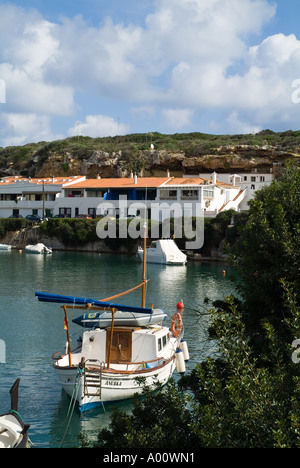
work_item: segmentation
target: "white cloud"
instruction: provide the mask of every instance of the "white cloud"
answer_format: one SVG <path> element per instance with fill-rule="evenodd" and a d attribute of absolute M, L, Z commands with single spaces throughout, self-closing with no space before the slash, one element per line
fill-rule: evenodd
<path fill-rule="evenodd" d="M 78 121 L 68 132 L 69 136 L 75 136 L 79 135 L 83 136 L 100 137 L 122 135 L 128 133 L 129 129 L 127 125 L 120 123 L 111 117 L 102 115 L 89 115 L 83 123 Z"/>
<path fill-rule="evenodd" d="M 47 115 L 27 114 L 10 113 L 8 114 L 5 113 L 0 115 L 0 136 L 2 137 L 3 145 L 6 146 L 23 145 L 29 142 L 50 141 L 63 138 L 63 135 L 59 134 L 53 134 L 51 130 L 50 119 Z"/>
<path fill-rule="evenodd" d="M 129 126 L 103 115 L 94 115 L 94 108 L 85 107 L 84 96 L 93 94 L 102 104 L 113 100 L 114 104 L 127 103 L 129 107 L 128 114 L 149 121 L 156 126 L 155 116 L 160 113 L 170 129 L 192 128 L 195 114 L 215 110 L 223 115 L 220 122 L 235 128 L 271 128 L 272 123 L 284 122 L 285 126 L 299 121 L 298 108 L 292 101 L 292 82 L 300 78 L 300 42 L 295 35 L 276 34 L 254 43 L 266 23 L 276 16 L 276 7 L 270 0 L 153 0 L 153 9 L 142 25 L 115 23 L 108 17 L 94 27 L 82 17 L 62 18 L 55 23 L 48 21 L 36 10 L 26 10 L 9 3 L 0 5 L 0 79 L 5 80 L 6 90 L 5 120 L 9 114 L 26 116 L 38 133 L 40 116 L 47 116 L 49 139 L 53 133 L 50 128 L 54 119 L 60 116 L 71 117 L 74 121 L 78 109 L 88 117 L 80 125 L 82 133 L 94 136 L 129 132 Z M 78 124 L 68 131 L 77 134 Z M 80 105 L 75 101 L 82 95 Z M 28 127 L 28 140 L 32 133 Z"/>
<path fill-rule="evenodd" d="M 188 109 L 164 109 L 162 112 L 165 122 L 166 125 L 176 130 L 180 130 L 185 127 L 187 127 L 191 124 L 191 120 L 194 114 L 192 110 Z"/>

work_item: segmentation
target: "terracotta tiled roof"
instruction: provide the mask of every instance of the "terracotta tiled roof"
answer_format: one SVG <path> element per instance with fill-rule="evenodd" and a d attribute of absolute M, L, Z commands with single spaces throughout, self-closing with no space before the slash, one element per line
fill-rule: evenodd
<path fill-rule="evenodd" d="M 53 177 L 43 178 L 28 178 L 17 176 L 10 176 L 8 177 L 0 178 L 0 185 L 7 185 L 22 182 L 24 183 L 41 184 L 44 182 L 45 185 L 55 184 L 53 185 L 62 185 L 71 183 L 72 181 L 76 182 L 78 180 L 82 179 L 83 176 L 57 177 L 51 178 Z"/>
<path fill-rule="evenodd" d="M 82 182 L 75 183 L 70 185 L 69 188 L 78 188 L 93 189 L 122 188 L 124 189 L 129 188 L 156 188 L 167 182 L 171 178 L 165 177 L 138 177 L 135 185 L 134 178 L 127 177 L 129 178 L 114 178 L 88 179 Z"/>
<path fill-rule="evenodd" d="M 168 181 L 166 185 L 166 186 L 173 185 L 181 185 L 185 186 L 196 185 L 203 185 L 205 180 L 211 180 L 197 177 L 176 177 L 178 178 L 173 178 Z"/>

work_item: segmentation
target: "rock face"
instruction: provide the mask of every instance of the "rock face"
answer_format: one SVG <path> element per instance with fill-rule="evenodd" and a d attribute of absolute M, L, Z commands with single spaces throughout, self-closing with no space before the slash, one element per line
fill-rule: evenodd
<path fill-rule="evenodd" d="M 153 147 L 146 150 L 133 145 L 116 151 L 112 151 L 95 149 L 92 143 L 88 143 L 83 147 L 72 145 L 68 140 L 29 149 L 25 147 L 15 148 L 14 153 L 9 149 L 0 151 L 0 176 L 13 175 L 21 175 L 37 177 L 84 175 L 88 178 L 95 178 L 99 175 L 104 178 L 129 176 L 130 171 L 136 172 L 141 176 L 165 176 L 169 169 L 172 176 L 193 175 L 200 173 L 210 173 L 214 171 L 219 173 L 230 172 L 250 172 L 254 169 L 263 172 L 268 172 L 271 168 L 279 173 L 287 159 L 300 159 L 300 151 L 297 147 L 294 151 L 284 150 L 282 146 L 233 145 L 215 147 L 207 150 L 186 146 L 185 150 L 170 150 Z"/>
<path fill-rule="evenodd" d="M 195 175 L 199 173 L 216 171 L 220 173 L 229 172 L 250 172 L 254 169 L 264 172 L 268 172 L 275 166 L 279 171 L 288 159 L 300 159 L 300 154 L 282 151 L 274 147 L 263 147 L 242 145 L 221 147 L 216 150 L 214 154 L 187 157 L 184 152 L 180 153 L 163 150 L 140 151 L 137 159 L 142 162 L 138 171 L 141 176 L 165 176 L 168 170 L 174 175 L 181 176 L 185 174 Z M 67 165 L 67 175 L 85 175 L 89 178 L 96 178 L 98 174 L 102 177 L 117 177 L 128 176 L 130 171 L 130 164 L 121 151 L 112 154 L 102 151 L 93 151 L 89 157 L 80 161 L 69 154 L 65 156 L 63 162 L 57 158 L 50 158 L 42 165 L 37 174 L 39 176 L 51 174 L 57 176 L 66 174 L 65 169 Z"/>

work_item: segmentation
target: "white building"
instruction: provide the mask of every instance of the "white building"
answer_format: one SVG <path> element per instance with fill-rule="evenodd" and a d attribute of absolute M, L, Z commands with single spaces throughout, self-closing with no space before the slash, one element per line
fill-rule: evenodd
<path fill-rule="evenodd" d="M 203 211 L 206 216 L 215 216 L 230 201 L 233 208 L 238 209 L 238 204 L 242 201 L 244 192 L 240 187 L 218 181 L 215 173 L 211 179 L 199 177 L 185 177 L 179 178 L 169 177 L 150 177 L 142 178 L 135 176 L 127 178 L 103 179 L 89 179 L 71 184 L 63 190 L 64 194 L 57 198 L 57 207 L 59 214 L 65 214 L 73 217 L 82 214 L 87 214 L 91 216 L 108 214 L 112 216 L 123 217 L 142 214 L 145 208 L 148 212 L 148 217 L 160 222 L 166 218 L 181 216 L 202 216 Z"/>
<path fill-rule="evenodd" d="M 62 194 L 63 187 L 67 186 L 75 181 L 79 181 L 85 178 L 80 176 L 72 177 L 65 177 L 38 179 L 25 178 L 16 176 L 14 177 L 6 177 L 0 180 L 0 217 L 4 218 L 12 216 L 20 216 L 25 217 L 28 215 L 37 215 L 41 217 L 45 216 L 50 217 L 54 215 L 56 211 L 56 204 L 57 200 Z"/>
<path fill-rule="evenodd" d="M 218 180 L 222 183 L 229 184 L 240 188 L 244 195 L 242 200 L 238 200 L 238 207 L 237 211 L 247 211 L 249 208 L 248 204 L 250 200 L 254 198 L 255 193 L 263 188 L 271 185 L 275 179 L 272 168 L 270 171 L 261 173 L 254 169 L 252 172 L 236 174 L 224 173 L 217 175 Z M 222 209 L 230 209 L 229 205 L 233 203 L 231 202 Z M 207 177 L 207 174 L 199 174 L 200 177 Z M 236 205 L 232 208 L 236 209 Z"/>
<path fill-rule="evenodd" d="M 57 215 L 69 217 L 76 217 L 81 215 L 98 216 L 109 214 L 118 217 L 125 217 L 129 215 L 140 215 L 147 208 L 149 218 L 160 222 L 166 218 L 187 215 L 200 216 L 204 212 L 205 217 L 214 217 L 220 212 L 231 209 L 239 211 L 248 209 L 247 204 L 257 189 L 270 184 L 274 178 L 272 174 L 246 174 L 240 175 L 222 174 L 218 175 L 214 173 L 209 177 L 205 174 L 194 177 L 171 177 L 168 173 L 167 177 L 148 177 L 142 178 L 135 175 L 127 178 L 98 179 L 87 179 L 83 176 L 78 176 L 61 178 L 33 179 L 18 177 L 10 177 L 0 180 L 0 217 L 36 215 L 50 217 Z"/>

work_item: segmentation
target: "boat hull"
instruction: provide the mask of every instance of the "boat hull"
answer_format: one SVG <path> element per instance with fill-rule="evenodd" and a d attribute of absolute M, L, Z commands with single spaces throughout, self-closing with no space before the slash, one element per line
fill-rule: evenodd
<path fill-rule="evenodd" d="M 159 264 L 166 265 L 185 265 L 186 263 L 186 258 L 173 258 L 175 257 L 170 258 L 164 255 L 151 255 L 147 252 L 147 263 Z M 138 255 L 141 261 L 143 261 L 143 255 L 144 255 L 142 250 L 140 250 L 139 252 L 138 250 Z"/>
<path fill-rule="evenodd" d="M 4 244 L 0 244 L 0 250 L 9 251 L 12 249 L 10 245 Z"/>
<path fill-rule="evenodd" d="M 0 415 L 0 448 L 26 448 L 28 443 L 28 437 L 27 428 L 24 424 L 20 417 L 16 414 L 9 413 L 7 414 Z"/>
<path fill-rule="evenodd" d="M 25 252 L 27 253 L 40 255 L 41 254 L 52 254 L 52 249 L 47 248 L 44 244 L 38 243 L 40 244 L 32 245 L 27 245 L 25 248 Z"/>
<path fill-rule="evenodd" d="M 175 359 L 173 358 L 158 366 L 147 368 L 133 372 L 129 371 L 105 370 L 96 372 L 96 380 L 101 374 L 100 378 L 96 385 L 92 380 L 88 385 L 85 381 L 84 373 L 79 373 L 77 367 L 66 367 L 62 368 L 54 364 L 55 369 L 62 387 L 67 394 L 72 397 L 76 397 L 79 407 L 80 413 L 104 404 L 130 399 L 136 394 L 141 394 L 146 387 L 154 390 L 157 384 L 165 385 L 172 375 L 176 366 Z"/>

